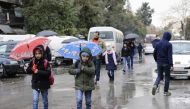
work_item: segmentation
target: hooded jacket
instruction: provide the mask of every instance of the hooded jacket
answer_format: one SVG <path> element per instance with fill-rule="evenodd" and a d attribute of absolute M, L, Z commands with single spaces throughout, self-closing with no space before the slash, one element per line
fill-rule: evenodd
<path fill-rule="evenodd" d="M 40 47 L 36 47 L 33 51 L 34 58 L 33 59 L 29 64 L 29 65 L 26 71 L 27 71 L 28 74 L 32 74 L 32 81 L 31 79 L 32 85 L 32 89 L 34 89 L 38 90 L 38 89 L 42 90 L 49 89 L 50 87 L 49 76 L 50 78 L 51 72 L 50 64 L 48 62 L 46 68 L 45 68 L 44 63 L 44 59 L 43 55 L 41 59 L 36 59 L 34 53 L 35 55 L 35 53 L 37 49 L 40 50 L 41 53 L 44 54 L 44 50 Z M 36 66 L 37 65 L 38 72 L 36 74 L 32 71 L 32 67 L 35 62 Z M 34 61 L 34 63 L 32 62 Z"/>
<path fill-rule="evenodd" d="M 95 70 L 94 63 L 92 61 L 92 55 L 90 49 L 86 48 L 84 48 L 80 53 L 80 60 L 79 60 L 70 68 L 69 72 L 71 75 L 75 75 L 75 88 L 78 90 L 86 91 L 90 90 L 94 90 L 95 89 L 94 82 Z M 89 54 L 90 56 L 90 57 L 87 63 L 82 62 L 81 55 L 82 52 L 85 52 Z M 83 67 L 85 68 L 81 69 L 83 65 Z"/>
<path fill-rule="evenodd" d="M 157 44 L 156 44 L 154 52 L 154 58 L 158 65 L 161 65 L 166 64 L 172 66 L 173 66 L 172 50 L 172 44 L 169 42 L 171 38 L 171 34 L 169 32 L 165 32 L 163 35 L 162 41 L 161 39 Z"/>

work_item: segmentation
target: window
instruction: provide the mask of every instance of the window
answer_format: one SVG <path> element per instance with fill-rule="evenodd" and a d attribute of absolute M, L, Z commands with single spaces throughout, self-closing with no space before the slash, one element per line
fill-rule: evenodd
<path fill-rule="evenodd" d="M 19 7 L 18 7 L 14 9 L 15 15 L 17 17 L 23 17 L 21 8 Z"/>
<path fill-rule="evenodd" d="M 8 44 L 7 47 L 6 52 L 9 53 L 10 53 L 12 49 L 16 46 L 16 42 L 15 44 Z"/>
<path fill-rule="evenodd" d="M 173 49 L 173 53 L 176 54 L 190 54 L 190 43 L 180 42 L 174 42 L 176 43 L 172 43 Z"/>
<path fill-rule="evenodd" d="M 0 53 L 2 54 L 6 52 L 7 45 L 1 45 L 0 48 Z"/>
<path fill-rule="evenodd" d="M 101 39 L 106 40 L 112 40 L 110 41 L 114 40 L 113 33 L 112 31 L 99 31 L 100 33 L 100 35 L 99 35 Z M 90 39 L 89 37 L 90 41 L 93 37 L 93 34 L 96 32 L 91 32 L 90 35 Z"/>

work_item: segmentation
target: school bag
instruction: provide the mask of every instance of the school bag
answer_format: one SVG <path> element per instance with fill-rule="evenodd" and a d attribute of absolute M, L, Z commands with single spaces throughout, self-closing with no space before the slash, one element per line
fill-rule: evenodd
<path fill-rule="evenodd" d="M 52 67 L 51 69 L 51 74 L 49 78 L 49 82 L 51 86 L 52 85 L 54 84 L 54 74 L 52 70 Z M 47 64 L 48 62 L 45 58 L 44 61 L 44 66 L 45 70 L 47 68 Z M 32 61 L 33 65 L 34 63 L 34 58 Z"/>

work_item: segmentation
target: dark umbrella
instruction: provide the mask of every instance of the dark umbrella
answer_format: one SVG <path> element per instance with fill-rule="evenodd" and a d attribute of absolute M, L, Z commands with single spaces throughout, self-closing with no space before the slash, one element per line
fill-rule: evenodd
<path fill-rule="evenodd" d="M 42 31 L 37 33 L 36 36 L 51 36 L 59 34 L 55 32 L 50 30 L 44 30 Z"/>
<path fill-rule="evenodd" d="M 138 36 L 140 35 L 138 35 L 134 33 L 130 33 L 130 34 L 125 35 L 125 40 L 133 40 L 140 37 Z"/>

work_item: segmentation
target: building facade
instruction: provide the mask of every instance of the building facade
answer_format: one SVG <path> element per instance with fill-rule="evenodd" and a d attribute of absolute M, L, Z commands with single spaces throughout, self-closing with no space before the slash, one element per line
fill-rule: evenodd
<path fill-rule="evenodd" d="M 23 0 L 0 0 L 0 34 L 20 34 L 24 33 L 24 18 L 21 11 L 22 1 Z"/>

